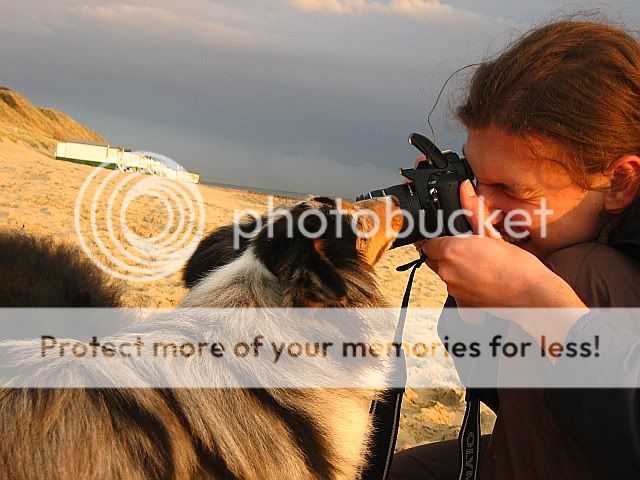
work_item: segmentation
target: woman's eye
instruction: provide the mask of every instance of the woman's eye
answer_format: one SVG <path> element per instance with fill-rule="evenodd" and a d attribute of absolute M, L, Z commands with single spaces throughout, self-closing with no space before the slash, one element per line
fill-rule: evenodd
<path fill-rule="evenodd" d="M 504 184 L 497 184 L 494 186 L 497 191 L 514 198 L 522 198 L 524 195 L 524 191 L 519 188 Z"/>
<path fill-rule="evenodd" d="M 479 183 L 477 190 L 479 194 L 491 199 L 495 202 L 504 199 L 504 201 L 519 201 L 527 198 L 525 192 L 521 190 L 513 188 L 508 185 L 502 184 L 485 184 Z"/>
<path fill-rule="evenodd" d="M 506 185 L 500 184 L 486 184 L 478 182 L 478 190 L 487 193 L 495 194 L 496 193 L 504 193 L 506 192 L 508 188 Z"/>
<path fill-rule="evenodd" d="M 505 190 L 504 189 L 503 194 L 512 199 L 517 200 L 525 200 L 528 198 L 525 192 L 520 191 L 516 190 Z"/>

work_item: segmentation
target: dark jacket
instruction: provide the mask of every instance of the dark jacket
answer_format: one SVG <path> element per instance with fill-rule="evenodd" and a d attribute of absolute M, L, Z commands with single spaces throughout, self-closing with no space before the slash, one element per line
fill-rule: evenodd
<path fill-rule="evenodd" d="M 494 479 L 561 479 L 640 478 L 640 395 L 638 390 L 624 389 L 477 389 L 473 392 L 498 415 L 488 451 L 481 468 L 481 478 Z M 640 212 L 636 209 L 608 235 L 608 244 L 587 243 L 569 247 L 553 254 L 547 259 L 549 267 L 570 284 L 589 307 L 640 307 Z M 594 337 L 590 330 L 599 319 L 588 315 L 578 321 L 570 333 L 570 339 L 577 342 Z M 620 353 L 619 362 L 606 366 L 613 372 L 623 367 L 635 371 L 640 379 L 640 359 Z M 438 329 L 441 338 L 453 329 L 449 323 L 456 321 L 451 314 L 445 314 Z M 474 371 L 469 364 L 456 360 L 456 366 L 463 380 Z M 477 327 L 468 327 L 469 339 L 482 334 Z M 561 359 L 556 363 L 554 375 L 566 368 Z M 448 299 L 447 306 L 455 306 L 453 299 Z"/>

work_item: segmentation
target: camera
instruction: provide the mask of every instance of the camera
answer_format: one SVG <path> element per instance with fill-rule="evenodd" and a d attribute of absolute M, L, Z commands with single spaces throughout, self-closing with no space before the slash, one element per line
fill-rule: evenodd
<path fill-rule="evenodd" d="M 403 228 L 391 248 L 407 245 L 429 237 L 467 233 L 472 230 L 462 210 L 459 198 L 459 186 L 466 179 L 476 181 L 473 172 L 467 161 L 452 151 L 442 151 L 423 135 L 412 133 L 409 137 L 408 142 L 426 156 L 426 160 L 420 162 L 416 168 L 400 169 L 400 174 L 411 182 L 372 191 L 357 197 L 357 201 L 377 197 L 392 195 L 396 197 L 404 214 Z"/>

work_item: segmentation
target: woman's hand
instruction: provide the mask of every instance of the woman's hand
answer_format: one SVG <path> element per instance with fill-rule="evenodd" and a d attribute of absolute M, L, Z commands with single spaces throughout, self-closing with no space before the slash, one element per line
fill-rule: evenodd
<path fill-rule="evenodd" d="M 585 307 L 578 296 L 565 281 L 550 270 L 538 259 L 528 252 L 503 240 L 487 237 L 473 235 L 462 237 L 442 237 L 422 242 L 422 250 L 430 258 L 430 265 L 447 285 L 448 293 L 455 297 L 460 307 L 502 308 Z"/>
<path fill-rule="evenodd" d="M 441 237 L 423 241 L 419 246 L 429 258 L 427 263 L 447 285 L 448 293 L 454 297 L 462 318 L 470 324 L 484 323 L 484 314 L 477 310 L 466 310 L 470 307 L 479 308 L 497 316 L 516 323 L 534 338 L 546 338 L 563 344 L 569 330 L 588 310 L 576 293 L 567 283 L 548 268 L 534 255 L 501 239 L 499 234 L 490 224 L 480 225 L 478 218 L 490 218 L 488 211 L 481 217 L 477 214 L 483 206 L 476 194 L 471 183 L 467 180 L 461 187 L 461 201 L 463 208 L 471 212 L 469 221 L 474 231 L 474 235 Z M 550 314 L 542 316 L 534 311 L 508 310 L 514 308 L 557 308 Z M 496 222 L 501 220 L 500 216 L 494 216 Z"/>
<path fill-rule="evenodd" d="M 480 225 L 478 221 L 480 208 L 484 208 L 476 194 L 471 183 L 467 180 L 461 187 L 461 201 L 463 208 L 471 212 L 469 220 L 475 234 L 469 236 L 441 237 L 423 241 L 420 246 L 429 259 L 429 265 L 447 285 L 448 291 L 458 302 L 459 306 L 486 308 L 499 308 L 584 307 L 583 303 L 570 286 L 543 264 L 540 260 L 530 253 L 501 239 L 499 234 L 490 224 Z M 485 212 L 484 218 L 490 218 L 489 212 Z M 499 216 L 493 221 L 500 221 Z M 484 235 L 476 234 L 484 231 Z"/>

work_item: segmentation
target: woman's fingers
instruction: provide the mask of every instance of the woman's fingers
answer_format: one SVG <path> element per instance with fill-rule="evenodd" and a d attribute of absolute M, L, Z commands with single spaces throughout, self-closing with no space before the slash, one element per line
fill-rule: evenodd
<path fill-rule="evenodd" d="M 425 264 L 433 271 L 437 274 L 438 272 L 439 262 L 435 258 L 431 258 L 428 254 L 426 259 Z M 419 254 L 426 253 L 426 249 L 426 244 L 433 240 L 425 240 L 418 242 L 414 243 L 414 246 Z M 433 250 L 435 251 L 436 246 Z"/>
<path fill-rule="evenodd" d="M 501 235 L 492 225 L 498 223 L 502 218 L 502 212 L 499 211 L 491 212 L 481 197 L 476 194 L 474 187 L 470 180 L 465 180 L 460 187 L 460 199 L 462 207 L 470 213 L 467 216 L 474 234 L 496 239 L 500 239 Z"/>
<path fill-rule="evenodd" d="M 439 237 L 427 240 L 426 240 L 421 243 L 422 252 L 431 260 L 439 260 L 443 257 L 447 242 L 451 237 Z"/>
<path fill-rule="evenodd" d="M 434 272 L 438 275 L 439 269 L 439 261 L 435 258 L 428 254 L 427 255 L 427 250 L 430 250 L 434 255 L 439 248 L 438 245 L 431 247 L 427 244 L 435 240 L 434 239 L 430 240 L 425 240 L 414 244 L 418 253 L 424 253 L 427 257 L 425 264 Z"/>
<path fill-rule="evenodd" d="M 425 259 L 425 263 L 434 273 L 438 274 L 439 270 L 439 262 L 436 260 L 428 258 L 426 261 Z"/>

